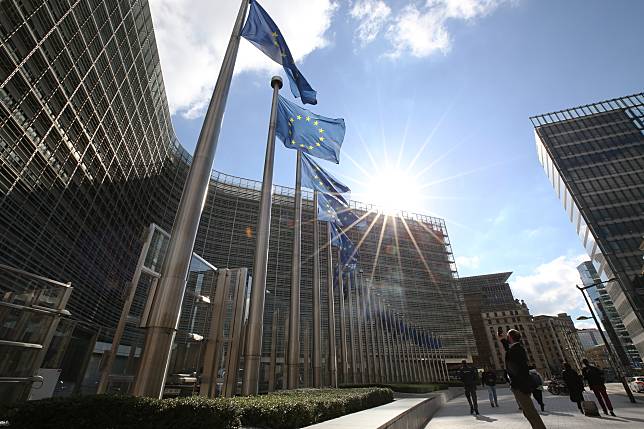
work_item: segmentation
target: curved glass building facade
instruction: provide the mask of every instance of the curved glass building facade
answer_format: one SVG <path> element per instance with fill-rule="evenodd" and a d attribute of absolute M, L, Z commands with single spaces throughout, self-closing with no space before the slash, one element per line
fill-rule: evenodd
<path fill-rule="evenodd" d="M 77 324 L 76 337 L 108 344 L 118 321 L 143 242 L 143 234 L 151 222 L 170 232 L 191 158 L 176 139 L 171 123 L 148 2 L 142 0 L 16 0 L 0 2 L 0 263 L 72 283 L 74 288 L 68 308 Z M 368 278 L 381 297 L 402 314 L 409 323 L 441 336 L 444 356 L 455 361 L 477 353 L 460 287 L 444 220 L 406 213 L 388 217 L 367 205 L 351 203 L 371 224 L 366 233 L 351 232 L 352 241 L 361 243 L 361 277 Z M 252 266 L 261 183 L 214 172 L 193 251 L 218 268 Z M 264 343 L 266 357 L 270 352 L 273 309 L 280 308 L 276 337 L 278 354 L 283 353 L 292 259 L 293 189 L 276 186 L 274 194 L 267 284 L 270 294 L 266 301 Z M 302 322 L 310 324 L 312 268 L 312 196 L 304 192 L 302 283 Z M 326 354 L 326 320 L 322 317 L 323 349 Z M 325 316 L 328 299 L 322 287 L 322 312 Z M 88 365 L 98 367 L 101 355 L 95 355 Z M 321 252 L 321 267 L 326 265 L 326 252 Z M 321 269 L 323 286 L 326 271 Z M 321 243 L 327 239 L 324 228 Z"/>

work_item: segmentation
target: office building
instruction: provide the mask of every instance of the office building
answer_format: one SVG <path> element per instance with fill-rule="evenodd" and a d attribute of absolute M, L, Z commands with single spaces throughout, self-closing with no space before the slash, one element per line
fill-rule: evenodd
<path fill-rule="evenodd" d="M 565 313 L 561 313 L 556 316 L 540 315 L 534 317 L 534 322 L 544 354 L 546 362 L 553 374 L 559 374 L 563 369 L 563 363 L 567 362 L 579 372 L 582 367 L 582 360 L 584 357 L 584 350 L 573 322 L 569 315 Z"/>
<path fill-rule="evenodd" d="M 604 343 L 601 337 L 599 330 L 592 328 L 587 328 L 585 329 L 578 329 L 577 334 L 584 350 L 595 347 L 598 345 L 603 345 Z"/>
<path fill-rule="evenodd" d="M 191 158 L 176 139 L 171 123 L 148 3 L 142 0 L 82 0 L 77 2 L 24 0 L 0 2 L 0 166 L 0 263 L 70 283 L 75 287 L 68 305 L 72 334 L 62 361 L 61 385 L 67 386 L 66 392 L 89 393 L 95 388 L 102 352 L 108 350 L 143 243 L 143 232 L 153 223 L 170 232 Z M 366 204 L 351 202 L 358 215 L 364 215 L 369 226 L 365 231 L 352 230 L 349 234 L 354 243 L 360 243 L 360 281 L 369 283 L 379 296 L 408 323 L 440 337 L 442 357 L 453 363 L 472 356 L 475 347 L 444 220 L 432 217 L 405 213 L 387 216 Z M 216 268 L 252 267 L 261 183 L 213 171 L 194 251 Z M 280 308 L 276 334 L 277 350 L 283 355 L 291 275 L 293 208 L 293 189 L 275 186 L 272 212 L 263 346 L 262 389 L 266 389 L 266 362 L 271 349 L 273 310 Z M 303 192 L 301 336 L 311 332 L 312 210 L 311 193 Z M 127 328 L 119 354 L 126 358 L 116 364 L 124 376 L 134 374 L 143 336 L 135 326 Z M 177 341 L 198 330 L 182 319 Z M 145 299 L 137 295 L 132 312 L 138 314 L 145 308 Z M 213 283 L 198 286 L 201 294 L 212 293 Z M 322 287 L 322 315 L 326 314 L 328 297 Z M 323 350 L 326 354 L 326 320 L 322 317 Z M 257 151 L 264 153 L 264 142 L 257 142 Z M 326 252 L 321 252 L 321 267 L 326 265 Z M 326 271 L 321 269 L 321 283 L 326 283 Z M 183 301 L 192 306 L 194 298 Z M 176 357 L 173 362 L 190 360 Z"/>
<path fill-rule="evenodd" d="M 482 313 L 493 311 L 513 310 L 515 306 L 514 297 L 507 281 L 512 272 L 464 277 L 460 277 L 458 281 L 462 289 L 466 307 L 473 331 L 476 344 L 477 354 L 474 358 L 474 364 L 480 368 L 494 363 L 487 332 Z"/>
<path fill-rule="evenodd" d="M 619 314 L 618 313 L 612 300 L 606 289 L 606 284 L 602 283 L 593 265 L 589 260 L 579 265 L 577 269 L 580 275 L 581 281 L 584 286 L 596 285 L 585 290 L 592 303 L 596 314 L 604 328 L 610 342 L 622 364 L 627 368 L 641 368 L 642 364 L 642 360 L 639 352 L 635 346 Z"/>
<path fill-rule="evenodd" d="M 642 279 L 642 252 L 639 248 L 644 229 L 644 124 L 644 93 L 640 93 L 533 117 L 538 158 L 565 209 L 567 216 L 575 228 L 601 280 L 608 281 L 605 288 L 640 355 L 644 355 L 644 283 Z"/>

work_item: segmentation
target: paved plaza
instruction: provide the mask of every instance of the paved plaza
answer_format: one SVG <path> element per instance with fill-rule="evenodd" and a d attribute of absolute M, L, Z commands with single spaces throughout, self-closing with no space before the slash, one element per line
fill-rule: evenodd
<path fill-rule="evenodd" d="M 602 413 L 602 418 L 586 417 L 579 412 L 575 404 L 571 402 L 567 396 L 556 396 L 544 391 L 545 412 L 541 413 L 545 426 L 549 429 L 575 429 L 644 427 L 644 394 L 635 394 L 638 404 L 631 404 L 628 399 L 620 384 L 611 384 L 607 386 L 617 417 L 606 416 Z M 469 415 L 469 408 L 466 398 L 462 395 L 450 401 L 434 415 L 425 429 L 497 428 L 508 429 L 529 429 L 530 425 L 519 410 L 513 396 L 508 388 L 498 389 L 499 408 L 492 408 L 487 398 L 487 390 L 479 388 L 478 393 L 480 415 L 476 417 Z M 591 398 L 595 399 L 593 394 L 587 390 L 585 394 L 587 399 Z"/>

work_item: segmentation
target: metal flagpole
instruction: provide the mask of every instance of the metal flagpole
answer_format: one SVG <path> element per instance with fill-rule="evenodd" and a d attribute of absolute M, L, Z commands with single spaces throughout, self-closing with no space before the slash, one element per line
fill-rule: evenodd
<path fill-rule="evenodd" d="M 383 303 L 383 307 L 386 313 L 386 317 L 385 321 L 387 326 L 388 340 L 388 358 L 391 376 L 390 381 L 395 382 L 401 381 L 402 378 L 399 375 L 399 371 L 400 365 L 395 363 L 396 355 L 397 355 L 395 346 L 395 342 L 392 328 L 391 317 L 390 313 Z"/>
<path fill-rule="evenodd" d="M 257 394 L 258 388 L 262 349 L 263 321 L 265 299 L 271 216 L 272 199 L 273 187 L 272 188 L 275 145 L 275 136 L 277 117 L 277 106 L 279 90 L 282 86 L 282 79 L 278 76 L 274 76 L 270 81 L 273 88 L 273 94 L 266 150 L 256 239 L 249 312 L 245 354 L 244 361 L 244 371 L 242 387 L 242 395 L 248 395 Z"/>
<path fill-rule="evenodd" d="M 381 381 L 388 382 L 390 381 L 389 369 L 388 360 L 388 356 L 389 351 L 387 343 L 387 336 L 386 331 L 384 327 L 383 313 L 382 309 L 382 305 L 379 299 L 376 299 L 376 307 L 378 312 L 378 316 L 377 327 L 380 331 L 378 336 L 379 340 L 379 344 L 381 361 L 380 365 L 381 369 L 384 368 L 384 372 L 382 374 Z"/>
<path fill-rule="evenodd" d="M 352 383 L 357 383 L 357 377 L 355 341 L 355 331 L 352 298 L 352 285 L 351 278 L 350 274 L 347 278 L 347 288 L 348 304 L 349 326 L 349 340 L 351 361 L 351 365 Z"/>
<path fill-rule="evenodd" d="M 290 316 L 287 370 L 288 374 L 287 383 L 289 389 L 297 389 L 299 380 L 300 343 L 300 298 L 301 254 L 301 213 L 302 209 L 301 190 L 301 159 L 302 153 L 298 150 L 296 153 L 296 179 L 294 201 L 294 225 L 293 252 L 290 299 Z"/>
<path fill-rule="evenodd" d="M 443 372 L 443 377 L 446 382 L 449 378 L 448 374 L 447 365 L 446 363 L 444 351 L 440 350 L 443 348 L 441 346 L 443 341 L 442 340 L 442 336 L 440 336 L 439 339 L 439 346 L 438 348 L 439 356 L 441 356 L 440 362 L 441 364 L 441 368 Z M 442 351 L 443 353 L 440 352 Z"/>
<path fill-rule="evenodd" d="M 392 381 L 399 382 L 403 381 L 402 372 L 402 367 L 401 362 L 399 358 L 397 343 L 397 332 L 394 336 L 395 331 L 393 325 L 394 320 L 392 318 L 391 310 L 386 310 L 389 335 L 390 349 L 389 359 L 390 357 L 390 367 L 394 369 L 392 376 Z"/>
<path fill-rule="evenodd" d="M 329 352 L 328 360 L 330 383 L 332 387 L 338 387 L 337 370 L 336 337 L 335 326 L 335 318 L 333 278 L 333 264 L 331 238 L 331 224 L 327 222 L 327 238 L 328 242 L 327 255 L 327 285 L 328 307 L 328 332 Z M 313 209 L 317 211 L 317 206 Z M 341 289 L 339 294 L 342 294 Z"/>
<path fill-rule="evenodd" d="M 347 384 L 348 382 L 348 361 L 347 340 L 346 329 L 347 331 L 346 320 L 346 315 L 344 295 L 343 273 L 340 250 L 338 248 L 338 278 L 339 292 L 340 314 L 340 350 L 342 366 L 342 383 Z"/>
<path fill-rule="evenodd" d="M 320 255 L 319 236 L 320 232 L 317 209 L 318 205 L 318 193 L 314 190 L 313 211 L 313 247 L 314 251 L 313 258 L 313 291 L 312 295 L 313 317 L 313 387 L 317 388 L 321 387 L 321 315 L 320 283 Z"/>
<path fill-rule="evenodd" d="M 380 360 L 382 356 L 380 352 L 377 328 L 377 322 L 374 317 L 374 313 L 372 303 L 371 285 L 366 282 L 366 299 L 367 311 L 369 323 L 368 323 L 371 347 L 371 354 L 374 373 L 374 378 L 369 381 L 376 382 L 382 382 L 382 369 L 380 365 Z M 360 279 L 363 279 L 362 274 Z"/>
<path fill-rule="evenodd" d="M 269 369 L 268 392 L 273 392 L 275 389 L 276 360 L 277 348 L 277 328 L 279 316 L 279 308 L 274 308 L 273 314 L 273 318 L 271 328 L 271 351 Z"/>
<path fill-rule="evenodd" d="M 358 338 L 358 351 L 359 355 L 358 359 L 359 363 L 360 378 L 362 385 L 368 382 L 367 378 L 369 371 L 368 361 L 365 368 L 364 350 L 364 340 L 365 335 L 363 335 L 364 327 L 364 317 L 362 303 L 361 299 L 362 293 L 360 290 L 360 285 L 357 281 L 357 277 L 354 270 L 350 273 L 350 277 L 355 290 L 355 299 L 356 323 Z"/>
<path fill-rule="evenodd" d="M 230 87 L 240 39 L 240 34 L 248 5 L 248 0 L 242 0 L 220 71 L 203 124 L 186 180 L 172 230 L 160 279 L 154 299 L 155 305 L 152 309 L 146 329 L 145 347 L 141 358 L 134 388 L 134 395 L 161 398 L 171 354 L 171 348 L 175 337 L 181 309 L 192 252 L 209 183 L 224 111 Z"/>

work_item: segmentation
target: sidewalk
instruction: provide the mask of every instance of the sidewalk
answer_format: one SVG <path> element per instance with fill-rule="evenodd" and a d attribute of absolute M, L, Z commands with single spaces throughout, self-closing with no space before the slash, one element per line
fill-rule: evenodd
<path fill-rule="evenodd" d="M 600 408 L 601 418 L 586 417 L 579 412 L 576 405 L 569 400 L 568 396 L 555 396 L 544 391 L 545 412 L 541 413 L 545 426 L 549 429 L 603 429 L 644 427 L 644 394 L 635 394 L 638 404 L 631 404 L 628 399 L 620 384 L 613 384 L 606 386 L 618 417 L 605 416 Z M 489 403 L 486 390 L 480 388 L 477 392 L 480 416 L 469 416 L 469 406 L 465 397 L 460 396 L 450 401 L 434 415 L 425 429 L 448 429 L 477 428 L 530 429 L 530 426 L 519 409 L 509 388 L 498 389 L 499 408 L 492 408 Z M 586 398 L 596 400 L 593 394 L 587 390 L 585 394 Z"/>

